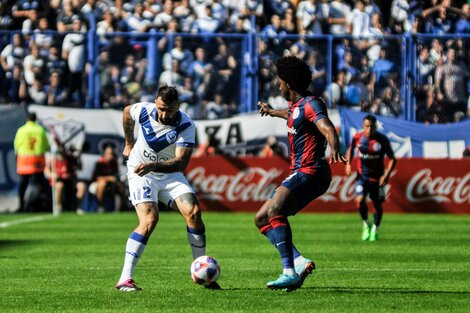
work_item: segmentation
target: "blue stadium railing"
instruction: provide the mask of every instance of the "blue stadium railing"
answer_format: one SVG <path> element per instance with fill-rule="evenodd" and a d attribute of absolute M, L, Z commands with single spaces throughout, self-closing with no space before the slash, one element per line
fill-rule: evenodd
<path fill-rule="evenodd" d="M 226 42 L 235 41 L 239 42 L 240 51 L 235 52 L 238 61 L 240 74 L 239 112 L 247 112 L 256 110 L 258 99 L 258 40 L 274 40 L 254 32 L 236 34 L 230 33 L 202 34 L 180 33 L 166 33 L 151 31 L 146 33 L 124 32 L 116 32 L 105 35 L 108 39 L 114 36 L 123 36 L 146 47 L 147 68 L 145 79 L 149 81 L 156 81 L 162 71 L 161 59 L 164 52 L 169 52 L 173 46 L 174 37 L 181 37 L 201 40 L 201 42 L 216 38 L 223 38 Z M 413 92 L 414 81 L 418 75 L 416 65 L 418 54 L 417 46 L 421 42 L 425 42 L 435 38 L 440 40 L 461 39 L 468 43 L 470 39 L 470 35 L 451 35 L 405 34 L 403 35 L 387 35 L 379 38 L 384 41 L 398 41 L 401 47 L 401 56 L 395 56 L 395 61 L 399 63 L 400 93 L 401 112 L 399 118 L 412 121 L 416 121 L 416 98 Z M 100 49 L 103 44 L 96 32 L 95 22 L 90 21 L 90 29 L 87 33 L 87 61 L 89 68 L 86 108 L 100 108 L 100 88 L 98 72 L 98 57 Z M 334 54 L 335 42 L 345 39 L 362 39 L 357 37 L 345 36 L 321 35 L 314 36 L 280 35 L 275 40 L 294 42 L 302 38 L 311 45 L 318 46 L 326 64 L 326 81 L 328 87 L 333 80 L 335 60 Z M 0 31 L 0 52 L 8 43 L 12 42 L 13 35 L 22 31 Z M 158 40 L 166 36 L 168 40 L 167 51 L 159 51 L 157 47 Z M 62 36 L 66 33 L 59 33 L 50 31 L 46 33 Z"/>

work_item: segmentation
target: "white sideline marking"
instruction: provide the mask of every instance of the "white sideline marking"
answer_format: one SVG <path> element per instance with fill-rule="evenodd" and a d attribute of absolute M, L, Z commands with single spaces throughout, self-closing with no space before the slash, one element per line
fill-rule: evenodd
<path fill-rule="evenodd" d="M 28 223 L 33 222 L 42 221 L 56 217 L 51 215 L 52 216 L 39 216 L 21 219 L 20 220 L 16 220 L 0 223 L 0 228 L 5 228 L 14 225 Z"/>

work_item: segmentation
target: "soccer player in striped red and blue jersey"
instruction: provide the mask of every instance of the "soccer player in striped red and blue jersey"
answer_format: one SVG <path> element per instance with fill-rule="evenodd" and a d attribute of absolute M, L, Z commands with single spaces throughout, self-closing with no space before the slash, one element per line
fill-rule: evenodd
<path fill-rule="evenodd" d="M 397 162 L 389 140 L 385 135 L 377 131 L 377 120 L 375 116 L 371 115 L 367 115 L 363 121 L 363 130 L 355 135 L 347 152 L 347 157 L 349 161 L 346 165 L 345 170 L 348 177 L 351 173 L 351 161 L 354 155 L 354 151 L 357 149 L 359 158 L 357 169 L 356 188 L 356 192 L 355 203 L 363 221 L 362 240 L 376 241 L 378 238 L 378 227 L 380 226 L 383 214 L 383 209 L 382 204 L 385 199 L 384 187 L 389 182 L 391 174 Z M 371 226 L 368 220 L 368 209 L 366 201 L 368 195 L 372 201 L 375 209 L 374 220 L 374 224 Z M 384 167 L 385 159 L 385 154 L 389 159 L 386 168 Z"/>
<path fill-rule="evenodd" d="M 322 99 L 312 96 L 308 90 L 312 80 L 312 73 L 309 67 L 305 62 L 294 56 L 283 56 L 276 63 L 280 93 L 288 102 L 288 108 L 284 110 L 274 110 L 265 103 L 258 103 L 259 111 L 262 116 L 267 115 L 287 119 L 287 128 L 290 151 L 290 167 L 291 173 L 276 190 L 271 199 L 267 200 L 256 214 L 255 223 L 262 234 L 266 236 L 279 251 L 283 266 L 283 272 L 278 279 L 267 283 L 267 287 L 273 289 L 283 289 L 290 291 L 301 287 L 305 279 L 315 268 L 313 261 L 302 256 L 293 243 L 291 230 L 288 217 L 296 214 L 310 202 L 325 193 L 331 183 L 331 172 L 328 162 L 325 158 L 326 143 L 330 144 L 331 152 L 330 162 L 346 162 L 345 158 L 339 151 L 339 140 L 333 124 L 329 118 L 325 104 Z"/>

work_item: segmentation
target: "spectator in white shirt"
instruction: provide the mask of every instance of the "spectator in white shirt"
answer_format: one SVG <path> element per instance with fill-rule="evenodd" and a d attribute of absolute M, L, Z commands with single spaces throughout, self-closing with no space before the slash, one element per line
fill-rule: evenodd
<path fill-rule="evenodd" d="M 357 37 L 367 35 L 369 28 L 369 18 L 368 14 L 364 12 L 364 2 L 361 0 L 355 1 L 355 8 L 348 17 L 348 23 L 350 27 L 350 33 L 353 37 Z"/>
<path fill-rule="evenodd" d="M 341 0 L 333 0 L 329 5 L 328 17 L 327 21 L 330 26 L 330 34 L 337 35 L 343 35 L 348 33 L 348 27 L 347 29 L 348 21 L 348 17 L 351 12 L 351 8 L 348 4 Z"/>
<path fill-rule="evenodd" d="M 321 23 L 325 17 L 323 16 L 319 6 L 318 0 L 306 0 L 299 2 L 296 15 L 297 21 L 297 27 L 299 31 L 299 34 L 316 34 L 314 35 L 322 34 L 322 25 Z"/>
<path fill-rule="evenodd" d="M 73 29 L 74 33 L 67 34 L 64 38 L 62 46 L 62 57 L 67 63 L 69 71 L 68 80 L 68 87 L 70 99 L 71 101 L 80 105 L 83 105 L 82 82 L 82 74 L 84 70 L 85 60 L 85 43 L 86 37 L 82 30 L 82 22 L 78 16 L 74 16 Z"/>
<path fill-rule="evenodd" d="M 39 48 L 33 43 L 31 47 L 31 54 L 26 56 L 23 61 L 24 73 L 26 83 L 30 86 L 34 83 L 35 75 L 42 75 L 44 67 L 44 60 L 40 57 Z"/>

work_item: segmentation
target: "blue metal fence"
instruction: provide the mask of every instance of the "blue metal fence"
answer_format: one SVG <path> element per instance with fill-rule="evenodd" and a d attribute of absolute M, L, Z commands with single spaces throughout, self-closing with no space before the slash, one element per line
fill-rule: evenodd
<path fill-rule="evenodd" d="M 215 34 L 165 33 L 151 31 L 147 33 L 118 32 L 106 34 L 105 38 L 109 40 L 117 36 L 125 37 L 133 44 L 138 44 L 144 49 L 147 62 L 147 68 L 145 74 L 145 81 L 156 82 L 163 71 L 162 58 L 165 53 L 169 53 L 174 46 L 176 36 L 192 42 L 193 47 L 200 46 L 209 50 L 215 48 L 210 43 L 216 40 L 232 43 L 231 48 L 238 50 L 230 52 L 236 57 L 238 65 L 236 70 L 240 80 L 232 88 L 238 88 L 237 97 L 239 112 L 246 112 L 256 110 L 258 100 L 261 99 L 259 82 L 260 70 L 258 44 L 262 41 L 267 43 L 274 60 L 285 53 L 295 45 L 319 52 L 326 75 L 323 79 L 324 90 L 318 92 L 331 95 L 331 86 L 338 71 L 338 62 L 343 61 L 338 59 L 336 51 L 344 42 L 349 42 L 353 46 L 354 41 L 362 40 L 367 41 L 371 37 L 361 38 L 346 36 L 335 36 L 331 35 L 311 36 L 286 35 L 270 38 L 253 32 L 232 34 L 221 33 Z M 396 64 L 396 81 L 398 85 L 400 110 L 398 118 L 415 121 L 417 102 L 414 88 L 419 74 L 417 70 L 417 60 L 420 48 L 432 39 L 438 39 L 442 41 L 457 40 L 463 40 L 465 47 L 469 43 L 470 35 L 443 35 L 439 36 L 422 34 L 414 35 L 388 35 L 379 38 L 383 44 L 387 44 L 390 50 L 392 63 Z M 87 91 L 85 107 L 90 108 L 102 108 L 101 97 L 103 92 L 100 88 L 99 61 L 99 52 L 109 43 L 97 35 L 94 21 L 90 20 L 90 29 L 87 33 L 86 53 L 87 69 L 86 76 Z M 13 35 L 20 31 L 0 31 L 0 51 L 8 44 L 12 42 Z M 158 44 L 163 38 L 167 39 L 166 47 L 162 50 Z M 66 34 L 52 33 L 61 39 Z M 328 106 L 332 106 L 331 97 L 328 97 Z M 468 58 L 465 63 L 470 64 Z"/>

